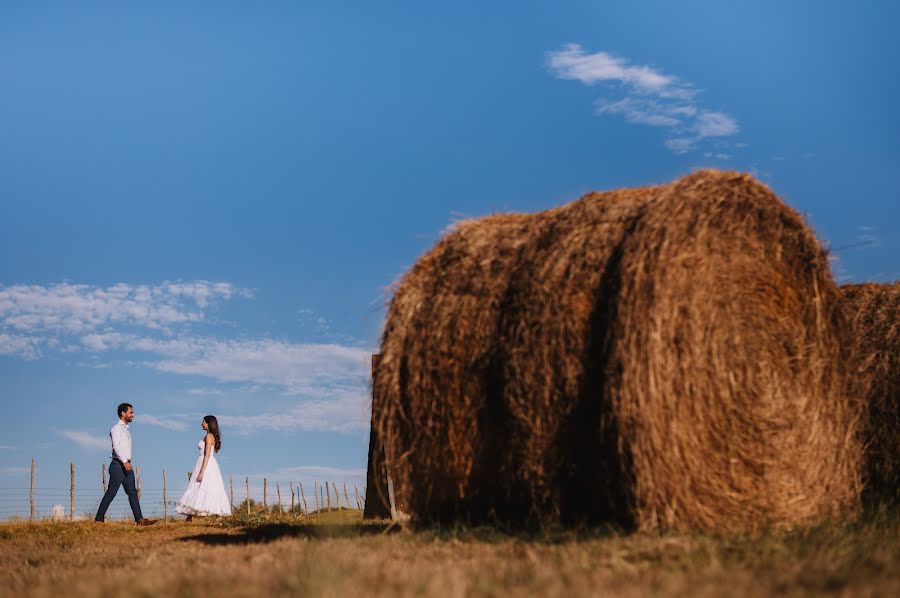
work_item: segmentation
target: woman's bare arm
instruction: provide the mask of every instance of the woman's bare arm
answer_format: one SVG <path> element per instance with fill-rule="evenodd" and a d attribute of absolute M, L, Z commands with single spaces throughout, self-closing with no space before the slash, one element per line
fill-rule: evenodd
<path fill-rule="evenodd" d="M 208 462 L 212 453 L 214 442 L 214 438 L 212 434 L 208 434 L 204 440 L 205 444 L 204 449 L 204 459 L 197 477 L 197 481 L 198 483 L 202 482 L 204 472 Z"/>

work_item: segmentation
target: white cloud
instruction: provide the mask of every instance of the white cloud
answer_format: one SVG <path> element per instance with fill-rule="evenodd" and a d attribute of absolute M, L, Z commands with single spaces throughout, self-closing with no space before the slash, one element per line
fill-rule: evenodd
<path fill-rule="evenodd" d="M 295 397 L 296 409 L 276 417 L 259 413 L 230 420 L 235 428 L 246 433 L 257 430 L 285 430 L 328 431 L 350 433 L 367 429 L 366 407 L 371 358 L 371 349 L 334 343 L 299 343 L 270 339 L 224 339 L 193 334 L 195 323 L 205 319 L 205 310 L 214 301 L 250 293 L 227 283 L 196 282 L 192 283 L 166 283 L 155 286 L 133 286 L 122 284 L 101 288 L 66 283 L 46 287 L 22 285 L 0 287 L 0 353 L 33 360 L 52 349 L 60 353 L 89 352 L 90 360 L 73 360 L 78 365 L 103 368 L 111 363 L 102 357 L 108 353 L 129 354 L 127 364 L 185 376 L 198 376 L 226 385 L 242 384 L 254 391 L 267 391 Z M 188 429 L 184 419 L 139 413 L 138 422 L 178 431 Z M 65 430 L 59 434 L 86 447 L 107 448 L 108 442 L 78 431 Z M 222 389 L 195 388 L 187 392 L 193 395 L 220 394 Z M 320 326 L 329 324 L 308 310 L 300 310 Z"/>
<path fill-rule="evenodd" d="M 193 388 L 186 391 L 188 395 L 197 396 L 215 396 L 222 395 L 223 391 L 221 389 L 213 388 Z"/>
<path fill-rule="evenodd" d="M 340 388 L 336 387 L 324 388 L 318 393 L 310 392 L 307 396 L 283 397 L 275 402 L 282 407 L 262 409 L 250 413 L 235 411 L 220 405 L 215 414 L 223 431 L 228 434 L 247 435 L 262 432 L 330 432 L 352 435 L 362 435 L 368 432 L 370 421 L 370 398 L 367 386 L 362 384 L 355 387 Z M 138 413 L 134 423 L 158 426 L 177 431 L 184 431 L 198 424 L 204 413 L 197 412 L 189 414 L 182 413 L 160 416 Z M 223 393 L 227 402 L 228 393 Z"/>
<path fill-rule="evenodd" d="M 369 396 L 364 388 L 345 390 L 341 392 L 332 391 L 329 398 L 307 400 L 296 406 L 284 411 L 262 413 L 254 415 L 241 415 L 237 416 L 223 415 L 219 417 L 220 423 L 243 434 L 268 430 L 282 432 L 296 430 L 310 432 L 335 432 L 348 434 L 366 432 L 370 423 Z"/>
<path fill-rule="evenodd" d="M 15 451 L 19 450 L 18 447 L 10 445 L 0 445 L 0 450 L 6 450 Z"/>
<path fill-rule="evenodd" d="M 108 438 L 94 436 L 93 434 L 87 432 L 75 430 L 59 430 L 58 433 L 62 436 L 74 442 L 80 446 L 87 449 L 102 449 L 109 450 L 111 446 L 110 441 Z"/>
<path fill-rule="evenodd" d="M 137 414 L 135 417 L 135 421 L 140 424 L 145 424 L 159 427 L 175 431 L 184 431 L 188 429 L 188 425 L 185 421 L 178 419 L 165 418 L 159 417 L 149 414 Z"/>
<path fill-rule="evenodd" d="M 703 139 L 730 136 L 740 132 L 737 120 L 726 113 L 701 109 L 696 100 L 698 92 L 691 84 L 675 76 L 666 74 L 652 67 L 630 65 L 627 60 L 604 52 L 587 54 L 579 44 L 567 44 L 560 50 L 547 53 L 547 65 L 550 71 L 561 79 L 576 80 L 586 85 L 601 83 L 615 83 L 623 89 L 624 97 L 598 100 L 595 104 L 596 114 L 601 115 L 619 115 L 630 123 L 667 128 L 669 133 L 664 145 L 674 153 L 681 154 L 693 150 Z"/>
<path fill-rule="evenodd" d="M 199 322 L 205 319 L 205 310 L 213 301 L 230 299 L 237 296 L 250 297 L 252 292 L 224 282 L 195 281 L 187 283 L 165 283 L 155 286 L 119 283 L 105 288 L 81 284 L 25 285 L 0 286 L 0 354 L 17 355 L 26 359 L 33 359 L 40 356 L 42 348 L 57 346 L 60 337 L 81 337 L 82 343 L 90 350 L 106 350 L 94 333 L 112 326 L 142 328 L 148 330 L 169 332 L 172 326 Z"/>
<path fill-rule="evenodd" d="M 637 124 L 644 124 L 653 126 L 672 127 L 683 125 L 685 119 L 693 117 L 697 110 L 690 106 L 680 106 L 670 105 L 653 99 L 628 97 L 617 101 L 598 100 L 595 105 L 598 114 L 620 114 L 629 122 Z"/>
<path fill-rule="evenodd" d="M 322 391 L 324 387 L 359 384 L 367 375 L 371 352 L 357 348 L 326 344 L 295 344 L 271 340 L 251 340 L 221 341 L 208 339 L 188 349 L 171 353 L 171 358 L 152 364 L 155 368 L 163 371 L 204 376 L 224 382 L 250 382 L 283 386 L 292 392 Z"/>
<path fill-rule="evenodd" d="M 40 349 L 41 339 L 19 335 L 11 335 L 0 332 L 0 355 L 17 356 L 27 360 L 35 359 L 40 356 Z"/>
<path fill-rule="evenodd" d="M 331 344 L 299 344 L 269 339 L 257 340 L 223 340 L 205 337 L 186 337 L 171 339 L 157 339 L 112 333 L 108 335 L 96 335 L 91 344 L 110 350 L 141 351 L 160 359 L 143 361 L 143 366 L 165 372 L 206 377 L 224 383 L 247 383 L 280 389 L 284 394 L 297 396 L 301 404 L 286 412 L 221 417 L 219 421 L 243 434 L 265 430 L 282 431 L 296 430 L 353 433 L 367 430 L 369 425 L 368 404 L 368 386 L 372 350 Z M 209 389 L 195 390 L 191 394 L 211 394 Z M 150 425 L 162 425 L 161 421 L 146 420 Z M 169 426 L 179 425 L 173 420 L 165 420 Z"/>
<path fill-rule="evenodd" d="M 161 339 L 116 333 L 92 334 L 82 339 L 84 344 L 98 351 L 121 350 L 148 353 L 161 359 L 153 361 L 145 361 L 142 365 L 166 372 L 207 377 L 222 382 L 250 382 L 258 384 L 280 386 L 292 394 L 325 395 L 348 388 L 357 388 L 368 381 L 371 350 L 334 344 L 294 343 L 269 339 L 257 340 L 246 339 L 224 340 L 207 337 L 181 337 L 170 339 Z"/>
<path fill-rule="evenodd" d="M 567 44 L 562 50 L 548 53 L 548 65 L 560 78 L 577 80 L 587 85 L 591 85 L 603 81 L 614 81 L 630 85 L 645 91 L 661 91 L 671 86 L 675 82 L 674 78 L 663 74 L 650 67 L 644 66 L 628 66 L 627 61 L 604 52 L 587 55 L 579 44 Z"/>
<path fill-rule="evenodd" d="M 710 137 L 730 136 L 740 131 L 736 120 L 732 117 L 721 112 L 701 111 L 697 116 L 692 129 L 700 139 Z"/>
<path fill-rule="evenodd" d="M 695 148 L 696 140 L 692 138 L 672 138 L 666 140 L 664 143 L 674 154 L 683 154 Z"/>

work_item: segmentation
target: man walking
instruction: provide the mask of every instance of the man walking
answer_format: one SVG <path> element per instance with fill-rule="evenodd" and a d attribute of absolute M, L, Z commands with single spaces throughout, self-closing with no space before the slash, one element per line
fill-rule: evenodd
<path fill-rule="evenodd" d="M 132 443 L 128 424 L 134 420 L 134 413 L 132 405 L 127 403 L 123 403 L 118 406 L 119 421 L 112 428 L 110 432 L 112 447 L 112 460 L 109 467 L 110 479 L 108 488 L 101 502 L 95 518 L 96 522 L 103 522 L 108 508 L 118 491 L 120 485 L 124 485 L 137 526 L 146 526 L 156 524 L 157 520 L 143 518 L 137 494 L 134 471 L 131 463 L 132 455 Z"/>

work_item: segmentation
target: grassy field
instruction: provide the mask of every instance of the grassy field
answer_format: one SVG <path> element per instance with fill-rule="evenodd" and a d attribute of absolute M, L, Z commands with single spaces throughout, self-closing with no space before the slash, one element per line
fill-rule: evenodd
<path fill-rule="evenodd" d="M 315 596 L 422 595 L 428 596 L 591 595 L 708 595 L 835 594 L 859 596 L 900 596 L 900 515 L 881 512 L 852 523 L 831 523 L 800 531 L 749 538 L 696 535 L 624 535 L 601 531 L 553 533 L 536 536 L 511 535 L 487 528 L 409 532 L 381 523 L 362 523 L 358 512 L 344 512 L 306 521 L 255 516 L 215 521 L 176 522 L 142 529 L 126 523 L 58 522 L 0 525 L 0 593 L 4 596 L 204 596 L 311 595 Z"/>

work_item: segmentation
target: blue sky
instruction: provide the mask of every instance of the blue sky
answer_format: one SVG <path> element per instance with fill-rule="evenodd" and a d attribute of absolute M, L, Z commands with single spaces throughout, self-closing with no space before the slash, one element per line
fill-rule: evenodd
<path fill-rule="evenodd" d="M 335 479 L 361 485 L 366 462 L 369 356 L 378 342 L 389 287 L 454 220 L 502 211 L 535 211 L 573 200 L 586 191 L 665 182 L 705 165 L 752 172 L 803 213 L 832 252 L 835 275 L 841 282 L 900 279 L 900 139 L 897 8 L 890 2 L 491 2 L 329 2 L 311 3 L 5 3 L 0 6 L 0 344 L 0 487 L 25 487 L 31 456 L 38 460 L 39 479 L 63 485 L 74 460 L 80 486 L 97 485 L 117 402 L 135 404 L 135 458 L 147 476 L 192 468 L 202 415 L 214 412 L 223 424 L 222 467 L 226 475 L 287 480 Z"/>

